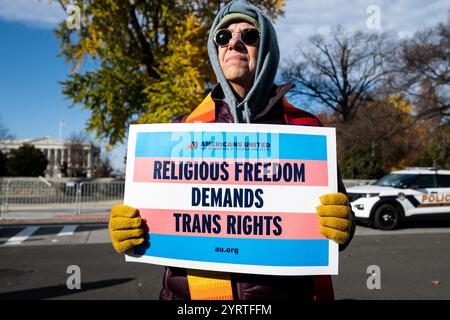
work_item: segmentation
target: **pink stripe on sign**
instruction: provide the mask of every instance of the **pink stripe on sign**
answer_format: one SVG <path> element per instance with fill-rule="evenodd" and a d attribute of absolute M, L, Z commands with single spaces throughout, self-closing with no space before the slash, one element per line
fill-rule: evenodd
<path fill-rule="evenodd" d="M 229 161 L 219 161 L 216 159 L 204 159 L 201 161 L 190 161 L 185 159 L 175 158 L 165 158 L 135 157 L 134 176 L 134 182 L 163 183 L 196 184 L 224 184 L 253 185 L 288 185 L 311 186 L 324 186 L 328 185 L 328 174 L 327 161 L 319 160 L 290 160 L 266 161 L 255 159 L 233 159 Z"/>
<path fill-rule="evenodd" d="M 208 211 L 178 210 L 160 209 L 150 209 L 139 209 L 140 215 L 146 222 L 149 229 L 149 233 L 171 235 L 186 235 L 212 237 L 239 238 L 291 239 L 326 239 L 319 231 L 319 222 L 317 214 L 311 213 L 271 213 Z"/>

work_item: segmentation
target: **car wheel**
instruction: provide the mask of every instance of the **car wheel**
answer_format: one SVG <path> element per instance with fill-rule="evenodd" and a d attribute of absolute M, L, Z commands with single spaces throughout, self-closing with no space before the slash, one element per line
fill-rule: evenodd
<path fill-rule="evenodd" d="M 391 204 L 384 204 L 379 207 L 376 210 L 373 217 L 373 222 L 374 226 L 378 229 L 385 230 L 393 230 L 399 225 L 401 217 L 400 212 L 398 208 Z"/>

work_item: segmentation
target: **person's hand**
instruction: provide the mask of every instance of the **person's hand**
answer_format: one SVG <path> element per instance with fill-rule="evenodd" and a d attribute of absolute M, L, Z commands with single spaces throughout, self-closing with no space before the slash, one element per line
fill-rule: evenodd
<path fill-rule="evenodd" d="M 111 210 L 109 224 L 109 230 L 112 243 L 116 251 L 120 253 L 124 252 L 144 242 L 144 230 L 141 218 L 140 219 L 138 210 L 129 206 L 120 204 L 114 206 Z"/>
<path fill-rule="evenodd" d="M 320 199 L 321 205 L 316 208 L 319 216 L 320 232 L 329 239 L 341 244 L 345 243 L 349 240 L 352 222 L 351 219 L 351 211 L 349 205 L 348 197 L 342 193 L 334 193 L 321 196 Z"/>

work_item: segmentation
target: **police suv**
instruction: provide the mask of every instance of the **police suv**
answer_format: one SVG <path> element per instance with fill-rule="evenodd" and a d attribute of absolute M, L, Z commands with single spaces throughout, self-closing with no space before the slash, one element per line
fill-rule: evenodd
<path fill-rule="evenodd" d="M 442 214 L 446 216 L 450 219 L 450 170 L 439 170 L 435 168 L 410 168 L 400 171 L 395 171 L 385 176 L 376 182 L 370 185 L 350 187 L 347 191 L 351 205 L 357 219 L 368 222 L 378 229 L 388 230 L 395 229 L 399 225 L 401 221 L 409 218 L 420 217 L 429 217 Z"/>

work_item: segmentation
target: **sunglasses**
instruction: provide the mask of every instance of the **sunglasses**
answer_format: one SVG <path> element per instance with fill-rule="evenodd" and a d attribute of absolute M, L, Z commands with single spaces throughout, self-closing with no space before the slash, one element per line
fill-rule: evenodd
<path fill-rule="evenodd" d="M 248 28 L 242 30 L 239 32 L 234 32 L 230 30 L 226 29 L 221 29 L 216 31 L 213 38 L 215 43 L 219 46 L 223 47 L 228 45 L 234 34 L 240 34 L 240 40 L 246 45 L 252 45 L 258 42 L 259 38 L 260 38 L 260 34 L 258 30 L 254 28 Z"/>

